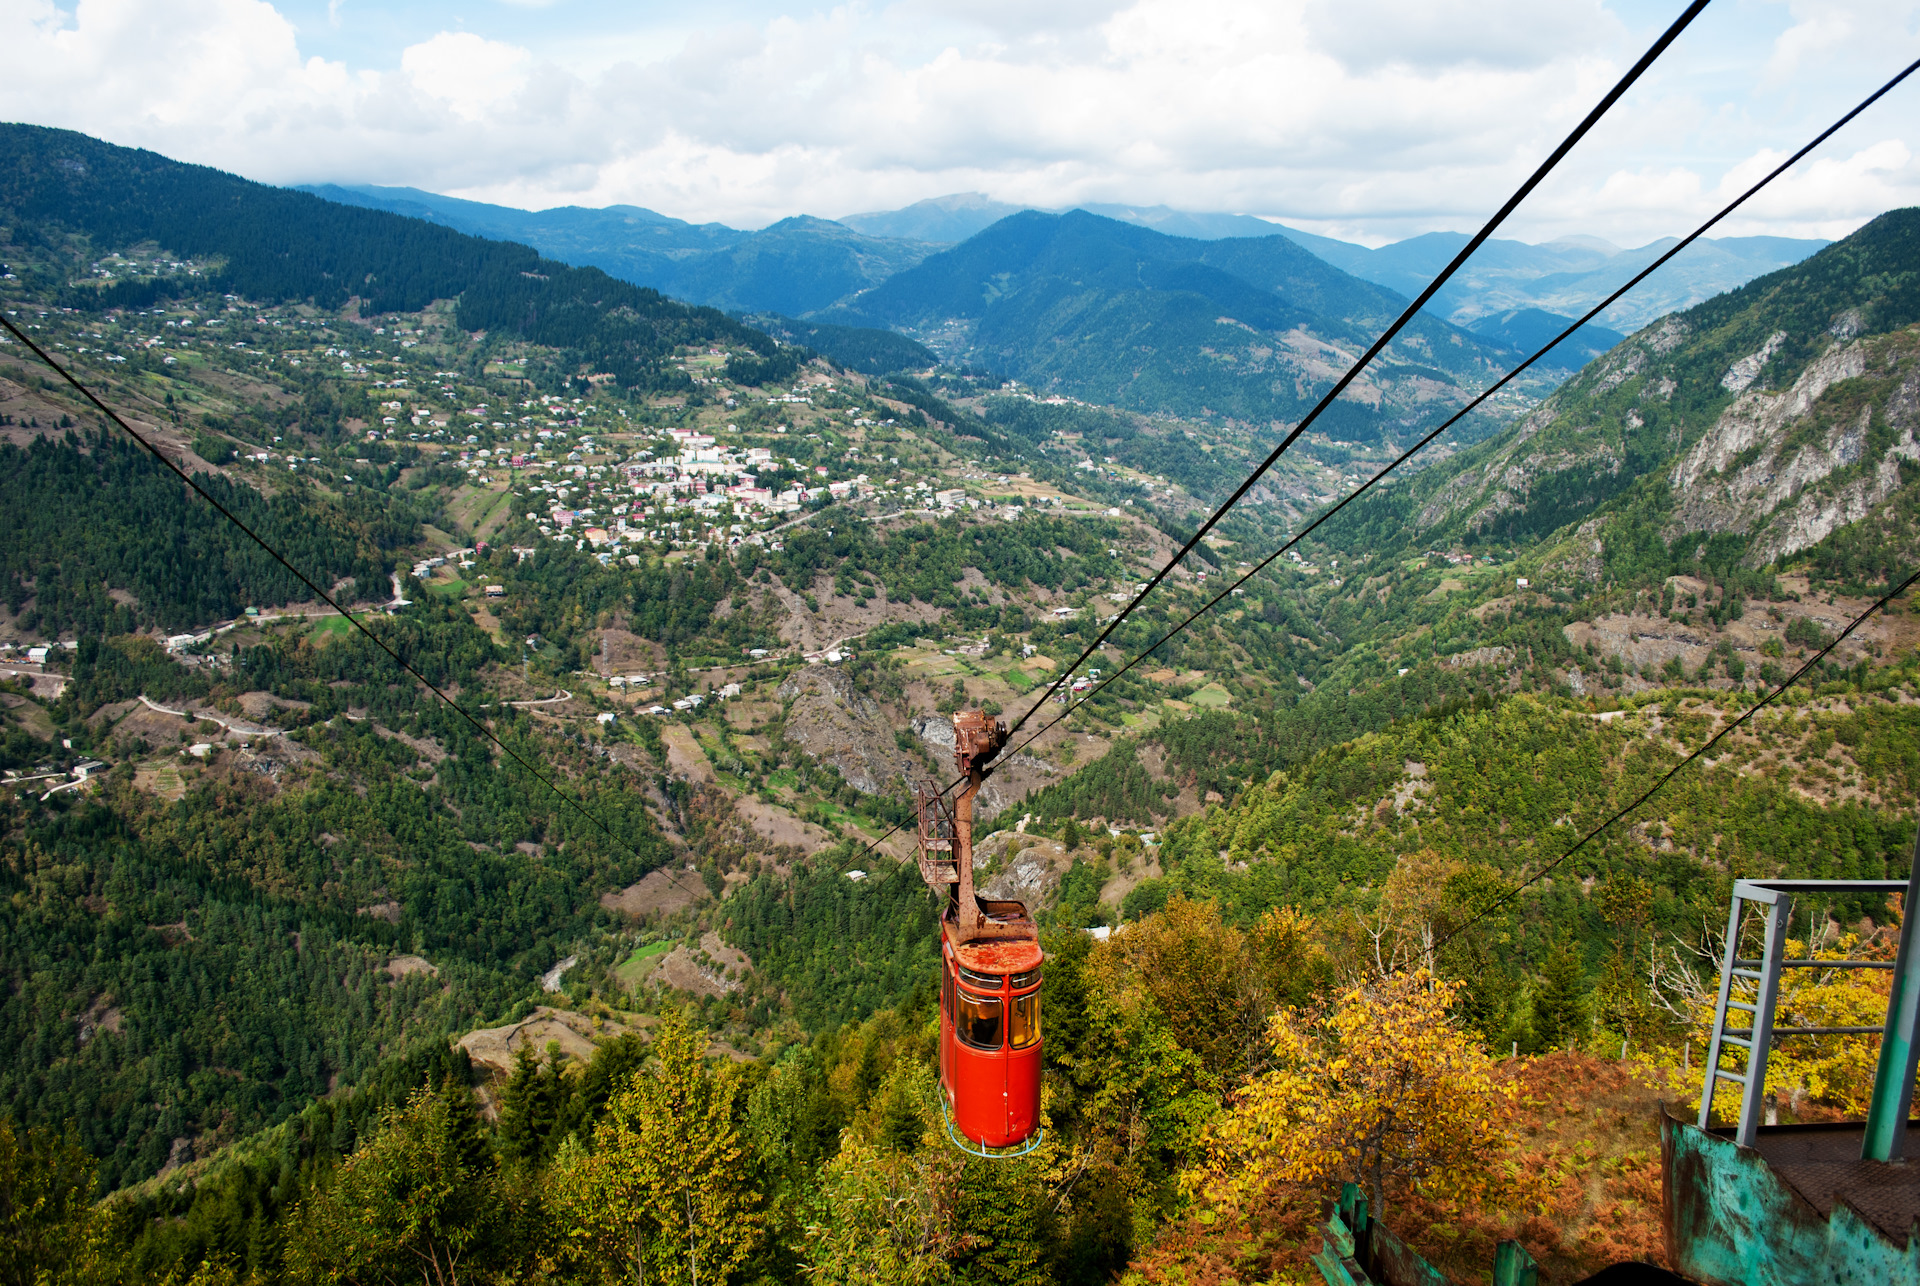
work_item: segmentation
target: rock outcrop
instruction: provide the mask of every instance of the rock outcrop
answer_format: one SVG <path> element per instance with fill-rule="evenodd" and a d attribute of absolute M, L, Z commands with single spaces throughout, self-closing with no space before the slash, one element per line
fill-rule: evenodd
<path fill-rule="evenodd" d="M 1834 386 L 1900 361 L 1901 337 L 1890 337 L 1877 344 L 1836 342 L 1783 391 L 1744 391 L 1674 467 L 1670 476 L 1677 502 L 1666 535 L 1692 531 L 1729 531 L 1757 535 L 1748 560 L 1758 565 L 1815 545 L 1837 528 L 1859 520 L 1900 486 L 1899 461 L 1920 461 L 1914 430 L 1920 423 L 1920 366 L 1912 366 L 1883 402 L 1827 397 Z M 1878 410 L 1891 437 L 1873 459 L 1869 457 L 1869 435 Z"/>
<path fill-rule="evenodd" d="M 897 746 L 894 733 L 878 702 L 856 689 L 848 673 L 835 667 L 813 666 L 795 675 L 779 688 L 780 699 L 792 702 L 786 717 L 786 736 L 819 762 L 836 767 L 847 782 L 865 794 L 903 794 L 918 769 L 914 760 Z"/>

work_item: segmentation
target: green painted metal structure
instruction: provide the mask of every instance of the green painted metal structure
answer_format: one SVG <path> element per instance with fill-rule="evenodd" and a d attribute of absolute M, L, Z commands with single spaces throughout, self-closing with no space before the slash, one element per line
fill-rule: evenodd
<path fill-rule="evenodd" d="M 1874 1226 L 1847 1200 L 1835 1201 L 1829 1214 L 1818 1211 L 1783 1177 L 1759 1150 L 1670 1117 L 1662 1117 L 1663 1221 L 1669 1260 L 1679 1274 L 1709 1286 L 1920 1286 L 1920 1237 L 1908 1236 L 1903 1243 Z"/>
<path fill-rule="evenodd" d="M 1920 1070 L 1920 876 L 1920 836 L 1917 831 L 1913 866 L 1906 881 L 1737 880 L 1734 884 L 1720 982 L 1697 1127 L 1662 1115 L 1663 1219 L 1668 1257 L 1678 1272 L 1710 1286 L 1920 1286 L 1920 1166 L 1909 1169 L 1905 1153 L 1916 1073 Z M 1878 1035 L 1881 1040 L 1866 1121 L 1825 1125 L 1765 1126 L 1766 1070 L 1772 1041 L 1782 1035 Z M 1896 960 L 1822 960 L 1784 956 L 1796 897 L 1904 892 L 1905 909 Z M 1775 1027 L 1774 1016 L 1783 970 L 1892 969 L 1885 1023 L 1869 1027 Z M 1741 1085 L 1740 1107 L 1730 1130 L 1714 1131 L 1715 1089 L 1724 1081 Z M 1742 958 L 1743 915 L 1758 910 L 1764 927 L 1758 957 Z M 1733 1021 L 1744 1010 L 1746 1026 Z"/>
<path fill-rule="evenodd" d="M 1707 1053 L 1698 1126 L 1704 1130 L 1713 1125 L 1716 1091 L 1724 1080 L 1742 1087 L 1734 1137 L 1743 1146 L 1751 1146 L 1764 1115 L 1766 1070 L 1773 1040 L 1798 1035 L 1881 1035 L 1881 1068 L 1876 1078 L 1868 1119 L 1879 1124 L 1867 1132 L 1862 1155 L 1865 1159 L 1894 1160 L 1903 1156 L 1905 1128 L 1917 1053 L 1914 1028 L 1915 1006 L 1920 1000 L 1920 981 L 1909 976 L 1920 960 L 1908 946 L 1914 924 L 1903 923 L 1900 955 L 1896 961 L 1787 958 L 1784 950 L 1791 923 L 1796 895 L 1815 898 L 1864 893 L 1915 895 L 1913 881 L 1737 880 L 1734 885 L 1713 1023 Z M 1789 968 L 1890 970 L 1894 976 L 1894 1001 L 1883 1024 L 1864 1026 L 1778 1027 L 1774 1023 L 1783 971 Z M 1745 918 L 1750 908 L 1761 911 L 1762 943 L 1758 958 L 1740 958 Z M 1745 1052 L 1738 1071 L 1727 1065 L 1732 1051 Z M 1736 1010 L 1746 1013 L 1746 1027 L 1735 1026 Z M 1904 1065 L 1904 1083 L 1897 1070 Z"/>
<path fill-rule="evenodd" d="M 1912 1103 L 1916 1072 L 1920 1070 L 1920 1041 L 1916 1041 L 1916 1023 L 1920 1021 L 1920 980 L 1913 975 L 1920 966 L 1920 947 L 1915 938 L 1920 934 L 1920 915 L 1914 914 L 1916 892 L 1920 890 L 1920 831 L 1917 831 L 1911 871 L 1903 905 L 1908 913 L 1903 917 L 1886 1023 L 1867 1118 L 1862 1157 L 1883 1161 L 1903 1159 L 1906 1129 Z"/>
<path fill-rule="evenodd" d="M 1451 1279 L 1434 1267 L 1368 1212 L 1368 1204 L 1355 1183 L 1345 1183 L 1337 1199 L 1327 1203 L 1321 1225 L 1322 1245 L 1311 1258 L 1328 1286 L 1455 1286 Z M 1492 1286 L 1538 1286 L 1538 1265 L 1517 1241 L 1502 1241 L 1496 1248 Z"/>

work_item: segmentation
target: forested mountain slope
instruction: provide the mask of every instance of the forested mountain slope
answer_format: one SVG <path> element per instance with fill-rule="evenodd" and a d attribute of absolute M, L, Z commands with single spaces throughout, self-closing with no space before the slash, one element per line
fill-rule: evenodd
<path fill-rule="evenodd" d="M 720 341 L 771 355 L 774 341 L 711 310 L 692 308 L 587 269 L 546 260 L 525 246 L 475 237 L 381 211 L 357 209 L 131 149 L 117 148 L 76 133 L 21 125 L 0 125 L 0 217 L 42 242 L 66 230 L 118 247 L 153 241 L 176 255 L 218 259 L 213 276 L 194 282 L 163 266 L 142 276 L 102 283 L 103 294 L 72 301 L 130 308 L 210 287 L 268 301 L 308 300 L 325 309 L 355 301 L 366 314 L 418 310 L 438 299 L 460 298 L 459 325 L 471 331 L 505 330 L 539 344 L 580 351 L 592 366 L 633 387 L 670 387 L 682 379 L 663 360 L 677 344 Z"/>
<path fill-rule="evenodd" d="M 405 189 L 324 185 L 298 189 L 332 201 L 429 219 L 474 235 L 522 243 L 565 263 L 598 268 L 622 280 L 655 289 L 671 297 L 731 311 L 799 314 L 823 309 L 918 262 L 937 247 L 922 240 L 870 234 L 827 220 L 797 215 L 750 233 L 711 223 L 695 225 L 638 207 L 564 208 L 528 212 Z"/>
<path fill-rule="evenodd" d="M 531 246 L 547 255 L 578 266 L 595 266 L 638 284 L 650 284 L 615 265 L 629 266 L 619 252 L 634 256 L 630 266 L 652 268 L 696 253 L 735 245 L 749 233 L 717 223 L 694 224 L 638 206 L 618 205 L 599 208 L 559 207 L 536 212 L 449 197 L 412 188 L 323 184 L 295 188 L 336 203 L 386 211 L 441 224 L 467 234 Z M 596 262 L 595 254 L 613 255 L 613 262 Z"/>
<path fill-rule="evenodd" d="M 1630 527 L 1670 543 L 1685 535 L 1722 538 L 1752 567 L 1807 549 L 1901 494 L 1902 468 L 1920 453 L 1912 439 L 1920 392 L 1913 322 L 1920 317 L 1920 210 L 1886 214 L 1808 260 L 1653 325 L 1598 360 L 1506 432 L 1421 475 L 1357 521 L 1373 532 L 1403 521 L 1415 541 L 1512 542 L 1595 519 L 1624 540 Z"/>
<path fill-rule="evenodd" d="M 1332 268 L 1283 237 L 1193 242 L 1078 211 L 1059 216 L 1022 212 L 890 279 L 825 317 L 903 329 L 955 361 L 976 362 L 1045 389 L 1136 409 L 1266 423 L 1298 418 L 1368 341 L 1406 306 L 1404 299 Z M 1491 374 L 1504 353 L 1443 322 L 1418 318 L 1354 393 L 1319 421 L 1325 432 L 1347 441 L 1399 436 L 1442 408 L 1460 404 L 1460 385 Z"/>

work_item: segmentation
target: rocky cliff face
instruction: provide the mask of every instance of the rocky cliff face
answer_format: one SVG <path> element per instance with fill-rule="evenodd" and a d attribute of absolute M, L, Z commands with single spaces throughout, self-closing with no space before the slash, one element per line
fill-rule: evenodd
<path fill-rule="evenodd" d="M 1668 527 L 1669 538 L 1691 531 L 1736 532 L 1755 536 L 1747 558 L 1756 565 L 1812 546 L 1840 527 L 1859 520 L 1900 487 L 1900 462 L 1920 461 L 1914 431 L 1920 424 L 1920 332 L 1911 331 L 1864 340 L 1838 339 L 1784 391 L 1742 391 L 1669 473 L 1676 502 Z M 1768 351 L 1764 349 L 1730 368 L 1724 386 L 1745 389 L 1749 366 Z"/>
<path fill-rule="evenodd" d="M 1900 487 L 1901 465 L 1920 460 L 1920 209 L 1887 214 L 1814 258 L 1648 327 L 1597 360 L 1508 431 L 1413 480 L 1406 503 L 1414 526 L 1430 539 L 1522 539 L 1601 519 L 1634 496 L 1651 505 L 1668 542 L 1693 532 L 1747 536 L 1746 562 L 1755 566 L 1804 550 L 1884 503 Z M 1597 526 L 1580 552 L 1585 563 Z"/>
<path fill-rule="evenodd" d="M 878 702 L 855 688 L 849 675 L 837 668 L 816 665 L 801 672 L 781 686 L 777 695 L 791 703 L 786 720 L 786 736 L 818 761 L 838 768 L 847 782 L 866 794 L 903 794 L 918 769 L 912 758 L 898 748 L 892 728 Z"/>

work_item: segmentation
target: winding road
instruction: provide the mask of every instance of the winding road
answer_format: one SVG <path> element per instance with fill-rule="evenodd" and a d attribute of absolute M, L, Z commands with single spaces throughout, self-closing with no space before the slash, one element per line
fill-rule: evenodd
<path fill-rule="evenodd" d="M 517 708 L 522 708 L 560 703 L 571 700 L 574 694 L 570 691 L 562 689 L 556 696 L 544 699 L 506 702 L 506 705 Z"/>
<path fill-rule="evenodd" d="M 246 736 L 263 736 L 282 737 L 286 734 L 278 729 L 229 718 L 205 711 L 175 710 L 160 706 L 142 694 L 136 698 L 151 710 L 173 716 L 195 720 L 203 719 L 218 724 L 230 732 L 236 732 Z"/>

